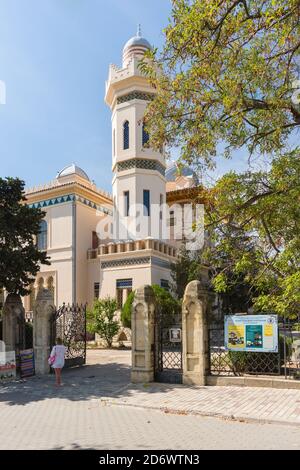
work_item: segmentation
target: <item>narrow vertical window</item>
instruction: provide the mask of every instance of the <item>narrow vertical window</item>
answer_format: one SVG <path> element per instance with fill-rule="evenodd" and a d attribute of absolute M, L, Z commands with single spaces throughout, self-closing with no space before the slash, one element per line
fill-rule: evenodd
<path fill-rule="evenodd" d="M 129 216 L 129 210 L 130 204 L 129 195 L 129 191 L 125 191 L 124 194 L 124 213 L 125 217 Z"/>
<path fill-rule="evenodd" d="M 143 198 L 144 212 L 144 216 L 150 216 L 150 191 L 148 190 L 143 190 Z"/>
<path fill-rule="evenodd" d="M 96 231 L 92 231 L 92 249 L 97 249 L 100 243 L 99 242 L 98 233 Z"/>
<path fill-rule="evenodd" d="M 129 149 L 129 122 L 127 121 L 125 121 L 123 125 L 123 149 Z"/>
<path fill-rule="evenodd" d="M 149 135 L 147 131 L 146 132 L 146 128 L 145 123 L 143 123 L 142 132 L 142 144 L 143 146 L 147 144 L 149 140 Z"/>
<path fill-rule="evenodd" d="M 115 156 L 115 129 L 113 129 L 113 156 Z"/>
<path fill-rule="evenodd" d="M 162 220 L 162 212 L 163 200 L 163 196 L 164 195 L 160 194 L 160 220 Z"/>
<path fill-rule="evenodd" d="M 37 236 L 37 246 L 39 250 L 46 250 L 47 248 L 47 222 L 44 220 L 42 220 L 40 224 L 40 227 L 39 232 Z"/>
<path fill-rule="evenodd" d="M 94 285 L 94 299 L 99 299 L 100 291 L 100 284 L 99 282 L 95 282 Z"/>

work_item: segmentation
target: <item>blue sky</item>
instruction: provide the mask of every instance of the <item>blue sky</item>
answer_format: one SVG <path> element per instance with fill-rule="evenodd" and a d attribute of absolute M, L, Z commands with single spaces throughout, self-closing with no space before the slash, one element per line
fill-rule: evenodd
<path fill-rule="evenodd" d="M 98 186 L 107 190 L 111 190 L 111 147 L 110 112 L 104 102 L 104 87 L 108 72 L 109 63 L 121 64 L 122 48 L 126 41 L 135 34 L 137 23 L 141 23 L 143 35 L 153 44 L 160 47 L 163 41 L 162 29 L 166 26 L 171 10 L 171 1 L 165 0 L 0 0 L 0 79 L 6 83 L 6 105 L 0 105 L 0 176 L 18 176 L 25 180 L 28 187 L 55 179 L 57 171 L 69 163 L 75 162 L 85 170 Z M 243 159 L 239 156 L 236 161 L 222 163 L 218 174 L 234 166 L 238 169 L 243 168 Z"/>

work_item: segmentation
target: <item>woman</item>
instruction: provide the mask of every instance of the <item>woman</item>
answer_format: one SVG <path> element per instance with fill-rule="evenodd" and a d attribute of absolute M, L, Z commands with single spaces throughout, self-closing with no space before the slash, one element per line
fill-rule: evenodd
<path fill-rule="evenodd" d="M 56 386 L 60 386 L 61 384 L 61 371 L 64 366 L 65 360 L 65 353 L 66 349 L 62 342 L 61 338 L 57 338 L 56 340 L 56 344 L 53 348 L 50 355 L 49 361 L 51 365 L 55 372 L 56 380 Z"/>

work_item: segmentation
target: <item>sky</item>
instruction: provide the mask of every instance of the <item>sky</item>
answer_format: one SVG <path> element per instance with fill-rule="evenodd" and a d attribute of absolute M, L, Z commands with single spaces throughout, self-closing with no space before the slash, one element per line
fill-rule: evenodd
<path fill-rule="evenodd" d="M 167 25 L 171 10 L 171 0 L 0 0 L 0 177 L 17 176 L 25 180 L 27 188 L 54 180 L 58 171 L 73 162 L 82 167 L 97 186 L 107 191 L 111 191 L 111 130 L 110 111 L 104 102 L 104 89 L 110 62 L 121 66 L 122 50 L 127 40 L 135 35 L 138 23 L 142 24 L 142 33 L 155 47 L 161 47 L 163 43 L 162 29 Z M 222 162 L 215 173 L 219 175 L 233 167 L 238 170 L 243 169 L 246 159 L 240 155 L 233 161 Z M 4 86 L 5 90 L 5 104 L 2 104 Z"/>

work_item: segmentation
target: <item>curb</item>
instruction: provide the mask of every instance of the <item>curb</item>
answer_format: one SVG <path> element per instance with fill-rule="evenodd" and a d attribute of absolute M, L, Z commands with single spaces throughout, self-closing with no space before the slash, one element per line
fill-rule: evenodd
<path fill-rule="evenodd" d="M 300 427 L 300 423 L 292 422 L 284 420 L 269 419 L 265 419 L 241 416 L 230 414 L 232 415 L 228 415 L 216 412 L 210 412 L 190 410 L 183 410 L 172 408 L 156 406 L 149 406 L 137 405 L 130 403 L 114 401 L 113 399 L 109 398 L 101 398 L 99 402 L 109 406 L 130 407 L 143 410 L 159 411 L 168 414 L 172 414 L 190 416 L 211 417 L 229 421 L 238 422 L 261 424 L 271 424 L 282 425 L 287 426 Z"/>

